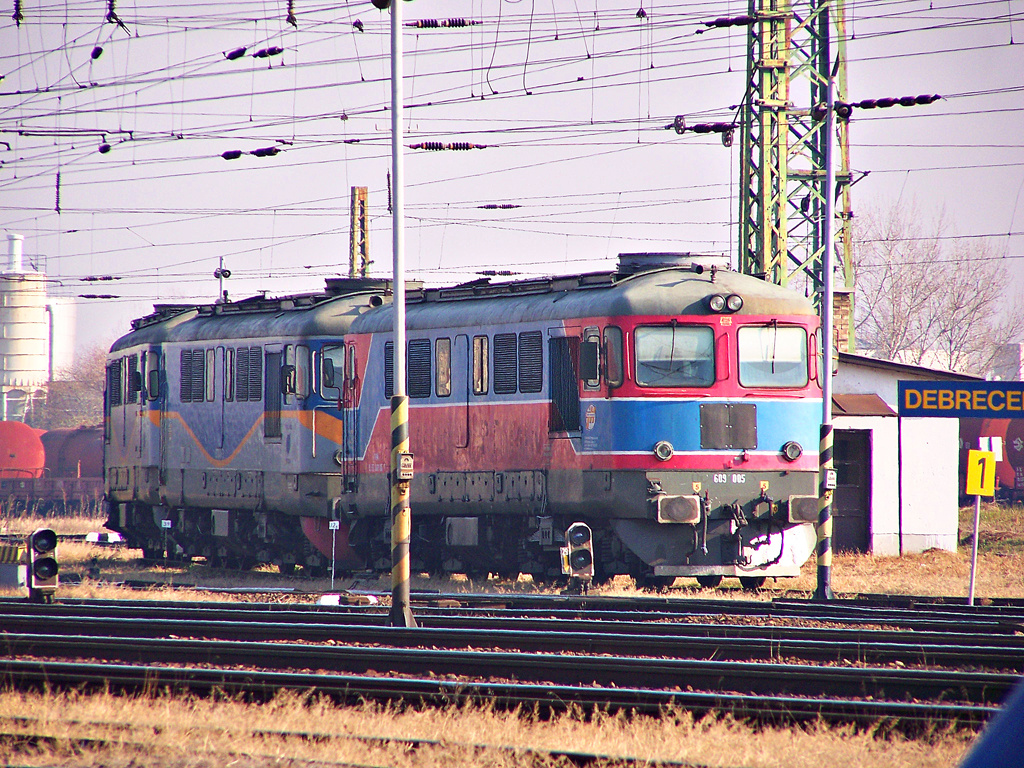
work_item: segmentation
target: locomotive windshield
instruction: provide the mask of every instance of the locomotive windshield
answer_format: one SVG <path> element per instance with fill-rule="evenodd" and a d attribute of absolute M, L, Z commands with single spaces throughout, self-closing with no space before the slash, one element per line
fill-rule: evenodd
<path fill-rule="evenodd" d="M 673 387 L 692 387 L 713 385 L 715 378 L 714 351 L 714 336 L 712 328 L 705 326 L 641 326 L 636 329 L 635 336 L 637 383 L 642 386 Z"/>
<path fill-rule="evenodd" d="M 793 388 L 806 386 L 808 378 L 807 334 L 804 328 L 793 326 L 781 326 L 773 323 L 765 326 L 748 326 L 738 329 L 739 371 L 740 384 L 749 387 Z"/>

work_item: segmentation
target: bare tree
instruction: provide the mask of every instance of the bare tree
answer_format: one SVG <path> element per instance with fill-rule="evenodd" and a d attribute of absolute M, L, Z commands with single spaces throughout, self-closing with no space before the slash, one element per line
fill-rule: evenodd
<path fill-rule="evenodd" d="M 983 374 L 989 371 L 1000 346 L 1020 340 L 1024 333 L 1024 309 L 1019 294 L 1011 293 L 1006 269 L 992 246 L 987 241 L 969 241 L 946 235 L 950 228 L 943 214 L 926 223 L 913 204 L 868 214 L 859 220 L 855 235 L 854 254 L 857 294 L 856 331 L 859 345 L 872 350 L 881 358 L 916 364 L 930 364 L 965 373 Z"/>
<path fill-rule="evenodd" d="M 81 352 L 69 368 L 58 371 L 54 381 L 50 383 L 46 404 L 38 411 L 32 425 L 46 429 L 72 428 L 84 425 L 94 425 L 103 422 L 103 402 L 106 373 L 106 347 L 96 345 Z"/>

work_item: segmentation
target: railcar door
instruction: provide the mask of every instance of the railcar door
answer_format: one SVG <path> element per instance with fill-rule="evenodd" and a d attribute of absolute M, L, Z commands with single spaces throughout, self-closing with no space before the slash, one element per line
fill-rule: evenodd
<path fill-rule="evenodd" d="M 579 328 L 549 328 L 549 396 L 550 400 L 549 417 L 549 431 L 552 437 L 579 437 L 581 424 L 580 416 L 579 369 L 580 343 Z"/>

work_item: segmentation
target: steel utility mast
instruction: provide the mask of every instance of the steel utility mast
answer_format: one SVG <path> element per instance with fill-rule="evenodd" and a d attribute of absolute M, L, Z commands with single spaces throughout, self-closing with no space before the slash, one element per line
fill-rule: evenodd
<path fill-rule="evenodd" d="M 748 22 L 747 92 L 741 109 L 741 134 L 739 267 L 742 272 L 763 276 L 765 280 L 807 291 L 820 303 L 825 232 L 825 124 L 828 77 L 834 75 L 835 102 L 846 105 L 845 28 L 844 0 L 750 0 Z M 848 107 L 845 114 L 836 114 L 835 216 L 836 269 L 834 274 L 836 342 L 841 351 L 854 350 L 852 314 L 853 273 L 851 263 L 848 126 Z M 834 60 L 829 33 L 834 29 L 837 48 Z"/>

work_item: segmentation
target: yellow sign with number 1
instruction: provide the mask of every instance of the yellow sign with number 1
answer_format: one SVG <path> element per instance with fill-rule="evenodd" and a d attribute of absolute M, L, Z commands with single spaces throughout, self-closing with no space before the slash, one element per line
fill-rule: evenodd
<path fill-rule="evenodd" d="M 987 496 L 994 496 L 996 468 L 996 460 L 995 453 L 991 451 L 970 450 L 968 456 L 966 486 L 965 490 L 968 495 Z"/>

